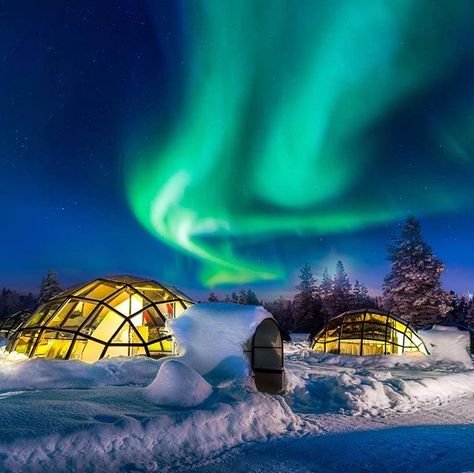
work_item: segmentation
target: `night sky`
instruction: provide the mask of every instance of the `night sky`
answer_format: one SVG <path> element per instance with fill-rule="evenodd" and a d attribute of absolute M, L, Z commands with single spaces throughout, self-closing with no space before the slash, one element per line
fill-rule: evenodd
<path fill-rule="evenodd" d="M 199 296 L 215 286 L 221 294 L 242 286 L 255 288 L 262 297 L 293 290 L 298 267 L 309 261 L 317 275 L 341 257 L 352 279 L 358 278 L 376 293 L 388 268 L 385 245 L 408 213 L 420 218 L 425 236 L 447 268 L 445 287 L 463 293 L 474 290 L 474 158 L 474 4 L 470 1 L 271 1 L 248 0 L 182 1 L 42 1 L 0 1 L 0 187 L 3 202 L 1 216 L 0 285 L 34 291 L 48 268 L 56 270 L 64 286 L 111 274 L 134 274 L 172 283 Z"/>

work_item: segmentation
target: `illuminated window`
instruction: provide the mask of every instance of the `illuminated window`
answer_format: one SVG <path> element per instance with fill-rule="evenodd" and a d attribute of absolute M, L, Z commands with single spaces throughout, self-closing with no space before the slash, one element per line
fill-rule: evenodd
<path fill-rule="evenodd" d="M 401 354 L 406 352 L 427 354 L 427 350 L 422 340 L 407 323 L 393 315 L 372 311 L 352 311 L 340 315 L 329 321 L 326 327 L 322 329 L 313 337 L 311 345 L 313 350 L 330 353 L 360 356 L 392 354 Z"/>
<path fill-rule="evenodd" d="M 41 307 L 11 336 L 7 350 L 19 352 L 31 357 L 70 359 L 94 362 L 103 357 L 144 355 L 158 357 L 175 353 L 175 345 L 170 333 L 165 326 L 166 319 L 179 316 L 193 303 L 190 298 L 178 291 L 150 280 L 126 276 L 99 279 L 60 294 Z"/>

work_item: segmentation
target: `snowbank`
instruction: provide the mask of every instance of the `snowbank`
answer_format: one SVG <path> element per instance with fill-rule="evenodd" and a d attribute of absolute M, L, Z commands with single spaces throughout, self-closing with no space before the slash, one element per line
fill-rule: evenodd
<path fill-rule="evenodd" d="M 435 362 L 446 363 L 460 364 L 466 367 L 472 366 L 472 363 L 469 351 L 470 343 L 470 337 L 469 332 L 460 330 L 455 327 L 435 326 L 429 330 L 420 330 L 419 333 L 425 342 L 430 352 L 431 357 Z"/>
<path fill-rule="evenodd" d="M 383 416 L 396 412 L 412 412 L 428 406 L 442 404 L 467 396 L 474 396 L 474 369 L 468 369 L 463 365 L 448 361 L 444 358 L 442 363 L 431 357 L 414 354 L 407 354 L 399 356 L 361 357 L 343 355 L 335 355 L 315 352 L 303 347 L 298 352 L 296 343 L 286 358 L 286 399 L 296 413 L 343 412 L 350 415 Z"/>
<path fill-rule="evenodd" d="M 305 405 L 315 410 L 342 412 L 353 415 L 386 415 L 395 412 L 408 412 L 415 411 L 423 407 L 442 404 L 467 396 L 474 396 L 474 372 L 458 373 L 436 377 L 428 377 L 417 379 L 403 379 L 390 373 L 362 372 L 352 373 L 348 372 L 338 374 L 334 376 L 318 377 L 307 380 L 306 390 L 295 390 L 295 395 L 291 401 L 292 405 L 301 407 Z"/>
<path fill-rule="evenodd" d="M 239 380 L 248 377 L 250 370 L 249 360 L 244 351 L 244 347 L 253 335 L 258 325 L 267 318 L 272 318 L 271 314 L 262 307 L 225 303 L 201 303 L 188 308 L 181 317 L 167 321 L 175 336 L 181 351 L 179 359 L 214 383 L 235 379 Z"/>
<path fill-rule="evenodd" d="M 182 467 L 246 442 L 261 441 L 302 430 L 303 423 L 299 417 L 293 414 L 281 396 L 273 397 L 249 390 L 227 389 L 217 393 L 202 407 L 191 409 L 162 409 L 149 401 L 141 388 L 114 387 L 88 390 L 46 391 L 39 393 L 21 393 L 1 399 L 2 407 L 0 411 L 0 471 L 15 473 L 66 471 L 147 471 L 151 472 L 180 471 Z"/>
<path fill-rule="evenodd" d="M 130 358 L 118 358 L 104 359 L 93 364 L 76 361 L 71 361 L 36 359 L 29 359 L 22 355 L 14 353 L 2 353 L 0 357 L 0 392 L 20 390 L 56 389 L 87 388 L 102 386 L 147 385 L 155 378 L 159 368 L 159 361 L 144 357 Z"/>
<path fill-rule="evenodd" d="M 158 405 L 176 407 L 194 407 L 205 401 L 212 393 L 212 388 L 202 376 L 193 369 L 180 361 L 175 359 L 169 359 L 162 364 L 155 380 L 146 388 L 147 398 Z"/>

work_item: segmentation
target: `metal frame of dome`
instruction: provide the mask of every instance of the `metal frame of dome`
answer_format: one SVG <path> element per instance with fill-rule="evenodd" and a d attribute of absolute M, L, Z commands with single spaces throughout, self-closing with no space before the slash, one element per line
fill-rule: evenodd
<path fill-rule="evenodd" d="M 25 310 L 21 310 L 12 314 L 0 319 L 0 336 L 8 340 L 15 332 L 31 315 L 33 311 Z"/>
<path fill-rule="evenodd" d="M 429 354 L 427 347 L 422 339 L 408 322 L 389 312 L 369 309 L 360 309 L 345 312 L 329 320 L 311 339 L 311 349 L 325 353 L 344 354 L 359 356 L 394 354 L 399 354 L 407 352 L 418 352 Z"/>
<path fill-rule="evenodd" d="M 165 326 L 166 319 L 177 316 L 193 303 L 191 299 L 176 288 L 164 285 L 153 280 L 131 276 L 113 276 L 98 279 L 69 289 L 55 296 L 36 310 L 30 318 L 14 335 L 7 346 L 7 350 L 20 352 L 30 357 L 37 357 L 67 359 L 77 359 L 90 362 L 109 356 L 120 356 L 143 355 L 154 357 L 161 357 L 174 353 L 174 344 L 171 335 Z"/>

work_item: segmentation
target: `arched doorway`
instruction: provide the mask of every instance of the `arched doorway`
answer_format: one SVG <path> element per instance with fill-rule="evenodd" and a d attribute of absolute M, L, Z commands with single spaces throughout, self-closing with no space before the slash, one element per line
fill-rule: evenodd
<path fill-rule="evenodd" d="M 262 321 L 256 329 L 252 342 L 252 368 L 254 375 L 255 383 L 258 390 L 266 393 L 275 394 L 283 392 L 284 388 L 283 349 L 283 343 L 280 329 L 274 319 L 269 318 Z"/>

